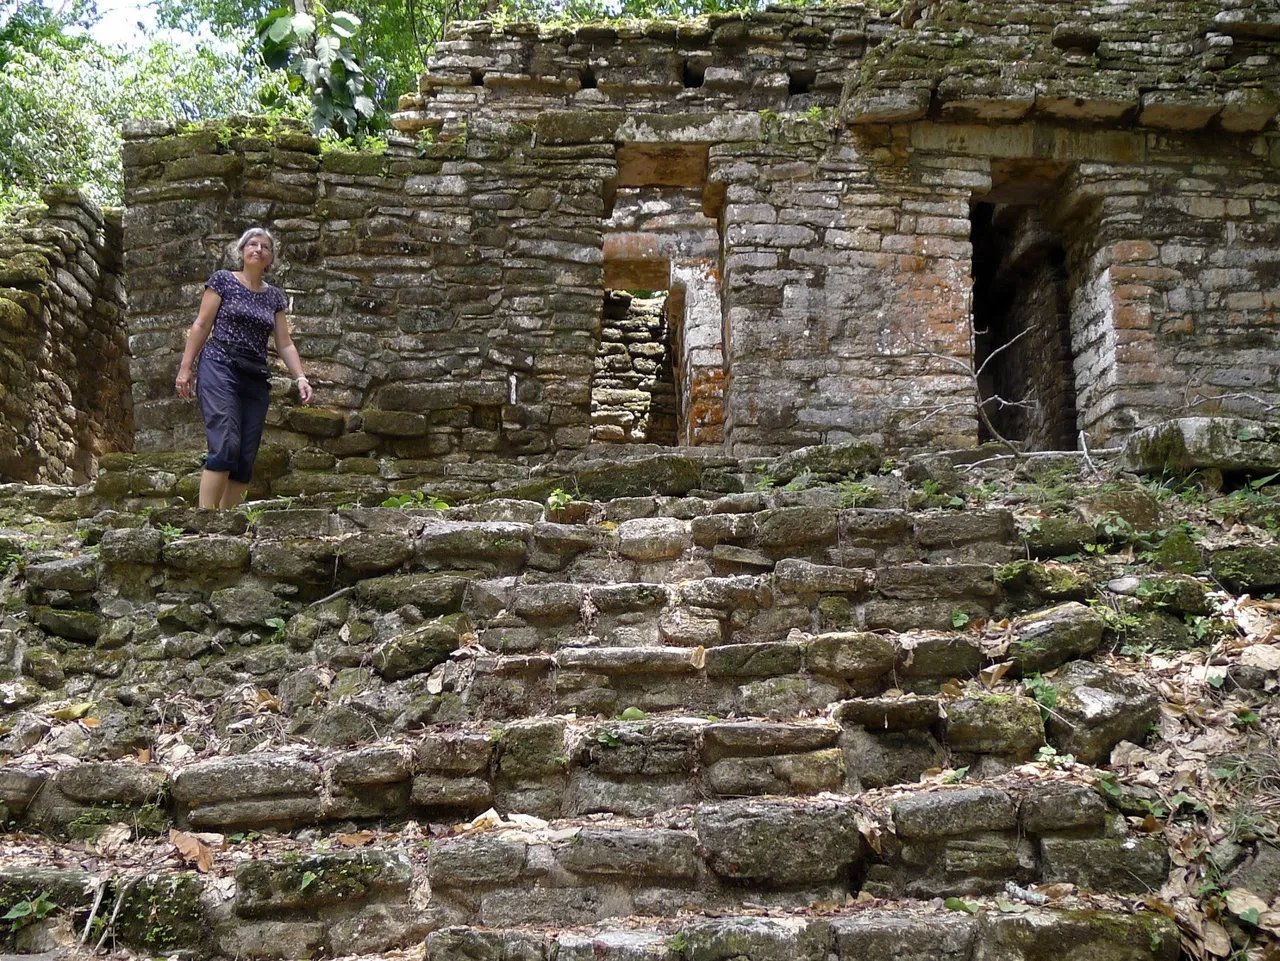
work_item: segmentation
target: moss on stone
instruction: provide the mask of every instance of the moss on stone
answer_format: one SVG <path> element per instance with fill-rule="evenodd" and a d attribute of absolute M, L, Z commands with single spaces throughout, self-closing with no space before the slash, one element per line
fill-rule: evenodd
<path fill-rule="evenodd" d="M 177 874 L 144 876 L 123 889 L 121 906 L 114 927 L 124 943 L 154 952 L 198 949 L 204 944 L 210 923 L 201 900 L 203 884 L 198 875 L 190 872 Z"/>

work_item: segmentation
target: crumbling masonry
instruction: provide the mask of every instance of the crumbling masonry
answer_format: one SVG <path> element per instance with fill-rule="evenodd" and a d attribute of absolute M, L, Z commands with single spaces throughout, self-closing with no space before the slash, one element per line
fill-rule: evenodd
<path fill-rule="evenodd" d="M 935 3 L 888 18 L 861 4 L 605 26 L 456 24 L 394 124 L 420 140 L 379 155 L 320 152 L 317 140 L 291 129 L 135 127 L 126 146 L 128 209 L 125 217 L 137 451 L 199 448 L 202 435 L 193 407 L 174 398 L 171 379 L 202 281 L 217 264 L 219 247 L 249 223 L 266 222 L 279 232 L 299 342 L 319 386 L 320 411 L 277 409 L 267 440 L 302 458 L 291 470 L 342 471 L 377 454 L 394 476 L 432 478 L 440 464 L 550 455 L 601 440 L 649 440 L 637 429 L 665 356 L 675 422 L 663 443 L 722 445 L 743 456 L 850 439 L 968 446 L 980 440 L 971 363 L 997 352 L 977 386 L 1007 433 L 1039 447 L 1072 446 L 1078 430 L 1098 444 L 1178 412 L 1259 414 L 1278 399 L 1275 308 L 1280 299 L 1280 138 L 1274 129 L 1280 12 L 1272 1 L 1114 4 Z M 609 369 L 605 298 L 617 288 L 668 293 L 661 336 L 642 380 L 592 402 L 593 373 Z"/>

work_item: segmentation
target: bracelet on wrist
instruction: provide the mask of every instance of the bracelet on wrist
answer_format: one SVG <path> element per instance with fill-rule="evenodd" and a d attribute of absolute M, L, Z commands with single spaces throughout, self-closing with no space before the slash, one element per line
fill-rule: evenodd
<path fill-rule="evenodd" d="M 295 385 L 299 385 L 303 382 L 309 382 L 308 378 L 304 375 L 294 379 Z"/>

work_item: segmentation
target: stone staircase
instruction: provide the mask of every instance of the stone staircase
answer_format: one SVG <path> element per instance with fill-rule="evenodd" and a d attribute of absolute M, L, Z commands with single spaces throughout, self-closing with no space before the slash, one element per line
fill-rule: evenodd
<path fill-rule="evenodd" d="M 1161 715 L 1158 689 L 1094 655 L 1112 639 L 1112 621 L 1092 605 L 1097 574 L 1046 559 L 1108 541 L 1088 508 L 981 507 L 978 489 L 956 487 L 953 467 L 934 458 L 872 484 L 617 497 L 604 503 L 495 497 L 443 510 L 268 502 L 221 514 L 41 489 L 4 491 L 10 562 L 0 656 L 17 667 L 0 685 L 0 906 L 27 908 L 4 936 L 17 951 L 107 943 L 157 955 L 270 958 L 377 953 L 425 943 L 428 959 L 688 959 L 1175 959 L 1179 929 L 1161 912 L 1133 911 L 1164 885 L 1172 864 L 1166 838 L 1139 830 L 1119 790 L 1086 765 L 1105 765 L 1120 741 L 1142 742 Z M 1199 611 L 1207 588 L 1193 576 L 1150 570 L 1164 612 Z M 721 486 L 752 486 L 752 472 L 719 468 Z M 65 518 L 33 531 L 31 506 Z M 1114 504 L 1148 496 L 1132 482 Z"/>

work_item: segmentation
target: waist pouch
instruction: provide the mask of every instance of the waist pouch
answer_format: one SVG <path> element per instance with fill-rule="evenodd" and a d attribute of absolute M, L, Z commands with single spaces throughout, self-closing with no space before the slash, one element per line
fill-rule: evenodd
<path fill-rule="evenodd" d="M 232 366 L 241 374 L 260 379 L 265 379 L 269 377 L 270 371 L 265 359 L 258 355 L 254 351 L 228 343 L 212 336 L 210 340 L 224 352 Z"/>

